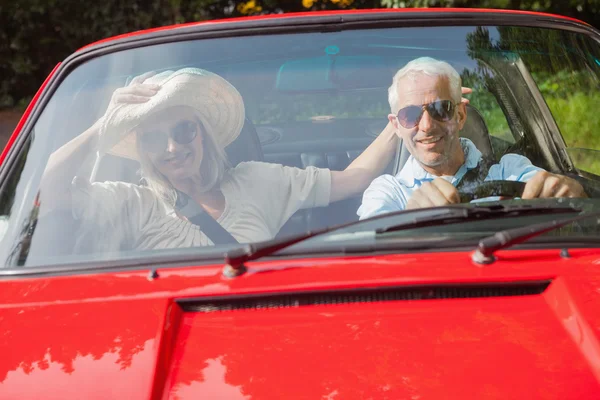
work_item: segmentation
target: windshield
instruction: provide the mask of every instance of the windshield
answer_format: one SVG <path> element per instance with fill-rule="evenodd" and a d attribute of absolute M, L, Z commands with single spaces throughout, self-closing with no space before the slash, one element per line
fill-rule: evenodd
<path fill-rule="evenodd" d="M 597 40 L 580 33 L 539 28 L 485 27 L 398 28 L 202 39 L 147 46 L 100 55 L 78 66 L 62 81 L 35 124 L 19 156 L 15 158 L 1 192 L 0 256 L 7 267 L 144 258 L 193 250 L 198 255 L 222 254 L 225 249 L 405 210 L 462 202 L 511 202 L 535 204 L 541 198 L 586 209 L 596 208 L 600 185 L 600 115 L 596 109 L 599 103 L 600 47 Z M 424 230 L 381 235 L 430 240 L 433 234 L 449 239 L 473 238 L 523 224 L 523 218 L 514 217 L 478 225 L 468 222 Z M 596 235 L 595 230 L 562 229 L 553 236 Z M 316 241 L 356 241 L 357 235 L 320 236 Z M 390 223 L 379 217 L 368 228 L 373 232 Z"/>

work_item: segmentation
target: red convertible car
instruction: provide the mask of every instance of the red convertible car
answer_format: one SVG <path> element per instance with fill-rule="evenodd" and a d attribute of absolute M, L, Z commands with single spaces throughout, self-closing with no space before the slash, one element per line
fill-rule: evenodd
<path fill-rule="evenodd" d="M 54 69 L 33 100 L 0 158 L 0 395 L 2 399 L 507 399 L 600 399 L 600 32 L 585 23 L 560 16 L 516 11 L 414 9 L 291 14 L 187 24 L 118 36 L 80 49 Z M 414 148 L 436 149 L 435 139 L 412 144 L 398 127 L 426 123 L 448 126 L 460 119 L 460 143 L 471 143 L 499 176 L 456 187 L 461 202 L 424 208 L 402 207 L 367 215 L 359 211 L 374 206 L 367 192 L 382 182 L 398 182 L 415 161 Z M 394 105 L 412 95 L 407 82 L 396 89 L 394 75 L 414 60 L 442 61 L 457 73 L 451 96 L 437 91 L 431 100 L 397 110 Z M 582 195 L 527 196 L 527 180 L 510 174 L 520 164 L 537 175 L 561 177 Z M 393 207 L 401 200 L 384 198 Z"/>

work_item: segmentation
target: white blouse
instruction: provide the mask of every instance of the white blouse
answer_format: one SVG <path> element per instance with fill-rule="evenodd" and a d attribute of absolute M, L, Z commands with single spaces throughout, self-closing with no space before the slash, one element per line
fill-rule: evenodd
<path fill-rule="evenodd" d="M 96 182 L 85 187 L 73 186 L 72 193 L 74 217 L 82 221 L 82 237 L 86 237 L 85 230 L 100 231 L 104 233 L 94 246 L 94 251 L 117 251 L 121 249 L 154 249 L 205 246 L 213 244 L 199 227 L 178 216 L 174 209 L 147 187 L 121 182 Z M 256 242 L 273 238 L 288 219 L 299 209 L 329 205 L 331 185 L 330 170 L 311 167 L 303 169 L 261 162 L 244 162 L 226 172 L 220 188 L 225 198 L 225 209 L 216 221 L 241 243 Z"/>

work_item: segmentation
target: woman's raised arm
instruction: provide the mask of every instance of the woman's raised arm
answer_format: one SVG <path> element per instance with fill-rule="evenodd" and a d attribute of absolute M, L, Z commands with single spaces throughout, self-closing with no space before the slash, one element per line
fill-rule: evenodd
<path fill-rule="evenodd" d="M 55 151 L 51 154 L 40 184 L 40 200 L 43 205 L 43 213 L 58 208 L 64 209 L 71 207 L 71 185 L 76 173 L 89 156 L 96 153 L 101 146 L 100 127 L 104 118 L 115 107 L 120 104 L 141 103 L 147 102 L 159 89 L 159 85 L 144 84 L 143 81 L 154 74 L 150 73 L 135 78 L 128 86 L 115 90 L 105 114 L 88 129 Z"/>

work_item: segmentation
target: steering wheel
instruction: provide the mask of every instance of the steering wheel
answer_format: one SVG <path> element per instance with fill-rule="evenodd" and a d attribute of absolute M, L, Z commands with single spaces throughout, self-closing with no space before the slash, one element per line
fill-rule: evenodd
<path fill-rule="evenodd" d="M 493 180 L 487 181 L 459 190 L 459 194 L 461 203 L 467 203 L 473 200 L 495 196 L 509 198 L 522 197 L 523 192 L 526 184 L 523 182 L 503 180 Z"/>

